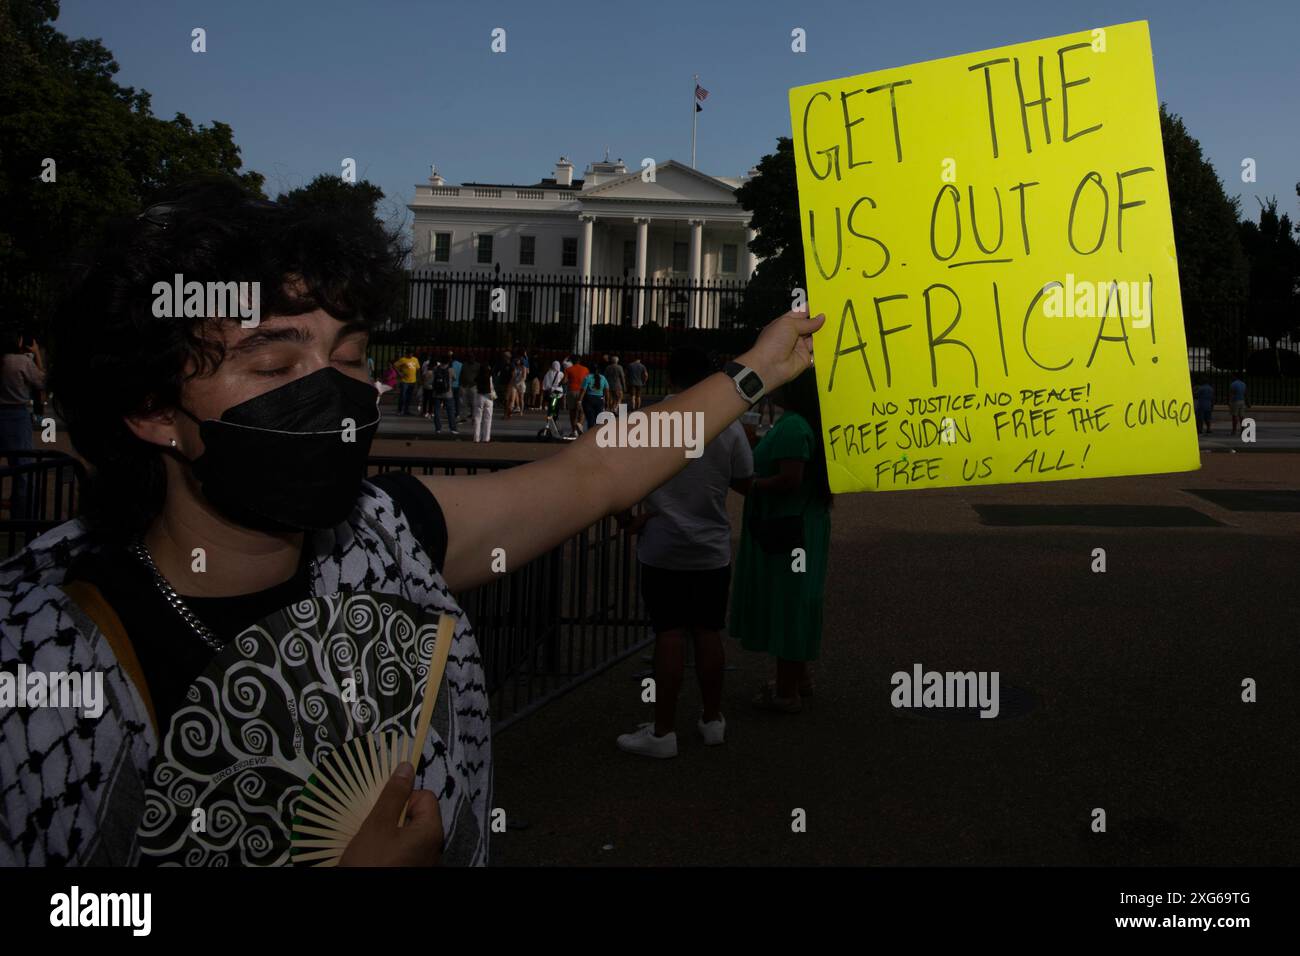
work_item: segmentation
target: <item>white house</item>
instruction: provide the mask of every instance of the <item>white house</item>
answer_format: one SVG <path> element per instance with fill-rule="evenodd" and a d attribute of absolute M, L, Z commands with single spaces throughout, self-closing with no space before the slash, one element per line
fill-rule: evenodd
<path fill-rule="evenodd" d="M 573 178 L 574 166 L 562 157 L 551 176 L 533 184 L 446 183 L 434 168 L 428 183 L 417 185 L 413 202 L 413 270 L 505 274 L 515 279 L 535 273 L 539 278 L 571 277 L 576 289 L 600 286 L 610 280 L 680 280 L 702 291 L 721 284 L 733 288 L 748 281 L 757 264 L 747 245 L 755 234 L 749 227 L 749 213 L 738 205 L 733 193 L 754 171 L 741 178 L 713 177 L 673 160 L 630 172 L 623 162 L 606 160 L 590 163 L 582 179 Z M 595 291 L 573 303 L 587 323 L 625 321 L 638 327 L 657 316 L 654 291 L 639 292 L 615 309 L 604 309 Z M 688 325 L 708 324 L 703 293 L 683 294 Z"/>

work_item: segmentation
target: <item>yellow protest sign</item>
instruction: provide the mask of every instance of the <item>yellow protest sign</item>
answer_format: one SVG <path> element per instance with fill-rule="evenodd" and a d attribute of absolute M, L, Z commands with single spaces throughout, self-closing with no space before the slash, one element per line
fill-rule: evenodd
<path fill-rule="evenodd" d="M 827 315 L 814 343 L 830 486 L 837 492 L 1037 481 L 1192 470 L 1200 467 L 1149 33 L 1142 21 L 794 88 L 790 100 L 810 311 Z"/>

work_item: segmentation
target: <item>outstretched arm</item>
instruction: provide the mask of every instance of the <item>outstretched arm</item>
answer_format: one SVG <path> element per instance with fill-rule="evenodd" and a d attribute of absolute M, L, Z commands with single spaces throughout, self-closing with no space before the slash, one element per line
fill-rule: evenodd
<path fill-rule="evenodd" d="M 688 464 L 683 448 L 600 448 L 590 432 L 558 454 L 542 460 L 487 475 L 421 478 L 437 498 L 447 522 L 448 546 L 443 575 L 452 590 L 467 590 L 493 578 L 493 552 L 504 548 L 507 572 L 516 569 L 608 514 L 629 508 Z M 792 311 L 767 325 L 751 349 L 736 360 L 758 372 L 769 391 L 793 378 L 812 364 L 812 335 L 825 318 Z M 695 386 L 655 406 L 655 412 L 703 413 L 703 442 L 710 441 L 749 407 L 728 376 L 717 372 Z"/>

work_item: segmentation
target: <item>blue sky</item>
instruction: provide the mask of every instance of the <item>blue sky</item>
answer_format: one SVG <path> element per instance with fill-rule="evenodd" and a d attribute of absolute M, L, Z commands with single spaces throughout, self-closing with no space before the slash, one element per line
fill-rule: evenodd
<path fill-rule="evenodd" d="M 1241 195 L 1248 215 L 1258 210 L 1254 197 L 1278 196 L 1283 210 L 1300 220 L 1295 185 L 1300 179 L 1300 1 L 1261 0 L 1075 4 L 1010 0 L 892 3 L 661 2 L 576 4 L 389 0 L 64 0 L 58 26 L 66 35 L 100 37 L 120 63 L 119 83 L 149 90 L 158 116 L 185 112 L 193 121 L 231 123 L 246 166 L 264 173 L 270 194 L 303 184 L 321 172 L 339 173 L 342 157 L 355 157 L 360 175 L 380 185 L 399 214 L 434 161 L 448 181 L 533 182 L 550 173 L 559 154 L 570 156 L 578 174 L 607 147 L 633 167 L 645 156 L 689 162 L 692 74 L 711 92 L 699 119 L 698 167 L 713 174 L 739 176 L 789 131 L 787 89 L 796 85 L 1137 19 L 1150 20 L 1159 95 L 1187 122 L 1233 195 Z M 507 53 L 490 52 L 490 32 L 498 26 L 507 30 Z M 207 30 L 208 53 L 190 52 L 190 30 Z M 790 30 L 807 30 L 808 53 L 790 52 Z M 1257 183 L 1240 182 L 1242 157 L 1257 160 Z"/>

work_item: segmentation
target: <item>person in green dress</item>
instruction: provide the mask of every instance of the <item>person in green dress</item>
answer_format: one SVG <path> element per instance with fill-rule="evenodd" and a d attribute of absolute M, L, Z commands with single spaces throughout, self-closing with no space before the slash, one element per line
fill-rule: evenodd
<path fill-rule="evenodd" d="M 811 692 L 809 663 L 818 659 L 822 635 L 823 599 L 829 553 L 831 504 L 814 369 L 810 368 L 773 394 L 773 402 L 784 410 L 782 416 L 754 449 L 754 479 L 744 507 L 742 534 L 735 566 L 735 581 L 729 630 L 745 649 L 770 653 L 776 658 L 776 680 L 761 688 L 753 703 L 763 709 L 794 713 L 802 709 L 802 698 Z"/>

